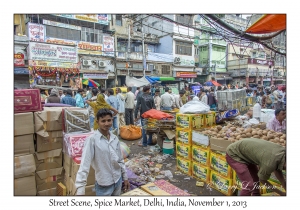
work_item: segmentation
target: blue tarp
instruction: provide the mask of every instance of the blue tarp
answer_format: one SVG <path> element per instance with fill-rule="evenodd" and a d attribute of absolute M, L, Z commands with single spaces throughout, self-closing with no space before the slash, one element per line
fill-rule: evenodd
<path fill-rule="evenodd" d="M 14 74 L 22 74 L 25 75 L 23 74 L 27 75 L 25 74 L 29 75 L 29 71 L 28 68 L 14 68 Z"/>
<path fill-rule="evenodd" d="M 152 84 L 157 83 L 157 81 L 153 80 L 153 78 L 148 77 L 150 76 L 145 76 L 146 79 Z"/>

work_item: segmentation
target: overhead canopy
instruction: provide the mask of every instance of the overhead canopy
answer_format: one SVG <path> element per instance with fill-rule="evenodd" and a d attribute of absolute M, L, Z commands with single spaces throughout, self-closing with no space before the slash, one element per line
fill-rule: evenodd
<path fill-rule="evenodd" d="M 175 78 L 173 77 L 150 77 L 152 80 L 157 81 L 175 81 Z"/>
<path fill-rule="evenodd" d="M 246 33 L 261 34 L 276 32 L 287 29 L 286 28 L 286 14 L 268 14 L 264 15 L 259 19 L 245 31 Z"/>

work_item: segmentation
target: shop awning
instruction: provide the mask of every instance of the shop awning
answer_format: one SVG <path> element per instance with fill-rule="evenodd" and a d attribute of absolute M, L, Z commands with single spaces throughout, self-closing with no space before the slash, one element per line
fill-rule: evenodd
<path fill-rule="evenodd" d="M 259 19 L 245 31 L 246 33 L 261 34 L 276 32 L 287 29 L 286 28 L 286 14 L 268 14 L 264 15 Z"/>
<path fill-rule="evenodd" d="M 173 77 L 148 77 L 152 80 L 157 81 L 175 81 L 175 78 Z"/>
<path fill-rule="evenodd" d="M 211 80 L 206 82 L 203 84 L 206 86 L 222 86 L 222 85 L 215 81 Z"/>

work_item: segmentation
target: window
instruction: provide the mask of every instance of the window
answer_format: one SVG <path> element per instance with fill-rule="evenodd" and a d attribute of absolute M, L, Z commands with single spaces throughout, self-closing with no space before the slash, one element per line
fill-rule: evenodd
<path fill-rule="evenodd" d="M 162 74 L 170 74 L 170 66 L 166 65 L 162 65 Z"/>
<path fill-rule="evenodd" d="M 47 24 L 46 28 L 47 36 L 49 37 L 58 38 L 62 39 L 73 40 L 77 41 L 81 39 L 80 36 L 80 32 L 79 30 L 75 30 L 64 28 L 52 26 L 48 26 Z"/>
<path fill-rule="evenodd" d="M 122 15 L 116 15 L 116 25 L 121 26 L 122 26 Z"/>
<path fill-rule="evenodd" d="M 96 29 L 82 27 L 81 34 L 82 34 L 81 38 L 81 42 L 82 41 L 97 43 L 102 43 L 102 32 L 100 30 Z"/>
<path fill-rule="evenodd" d="M 252 58 L 256 58 L 256 52 L 252 52 Z"/>
<path fill-rule="evenodd" d="M 194 54 L 196 55 L 199 55 L 199 48 L 195 47 L 195 48 L 194 52 L 195 50 Z"/>
<path fill-rule="evenodd" d="M 176 41 L 176 46 L 175 53 L 177 54 L 186 55 L 190 55 L 191 57 L 192 53 L 192 45 L 191 43 Z"/>
<path fill-rule="evenodd" d="M 183 24 L 192 25 L 193 21 L 193 17 L 190 15 L 176 15 L 176 21 Z"/>

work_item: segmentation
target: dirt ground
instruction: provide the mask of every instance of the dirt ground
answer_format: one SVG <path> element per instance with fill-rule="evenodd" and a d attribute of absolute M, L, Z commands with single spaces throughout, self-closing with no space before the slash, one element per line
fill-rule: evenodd
<path fill-rule="evenodd" d="M 203 187 L 200 187 L 196 186 L 196 179 L 185 174 L 175 174 L 175 171 L 177 171 L 176 160 L 176 154 L 175 154 L 170 157 L 167 158 L 162 167 L 161 170 L 169 170 L 171 171 L 173 175 L 173 179 L 177 180 L 179 182 L 173 182 L 171 181 L 169 182 L 181 189 L 186 191 L 190 194 L 194 196 L 226 196 L 214 189 L 210 188 L 205 184 Z M 138 142 L 141 140 L 128 141 L 120 139 L 121 140 L 125 142 L 130 148 L 131 152 L 129 158 L 127 159 L 131 159 L 134 155 L 134 154 L 151 155 L 148 149 L 143 149 L 142 147 L 138 146 Z M 166 164 L 170 164 L 168 163 L 172 163 L 171 167 L 166 167 Z M 158 154 L 162 155 L 162 151 Z M 168 178 L 164 178 L 165 180 L 169 180 Z"/>

